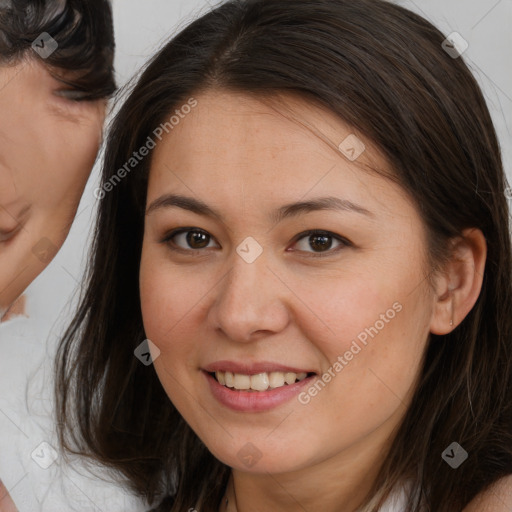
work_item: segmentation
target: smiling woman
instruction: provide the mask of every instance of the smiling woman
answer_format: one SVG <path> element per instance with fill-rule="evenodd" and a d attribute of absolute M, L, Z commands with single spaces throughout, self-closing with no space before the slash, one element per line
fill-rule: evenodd
<path fill-rule="evenodd" d="M 103 175 L 104 185 L 174 110 L 194 96 L 198 105 L 158 141 L 152 153 L 101 200 L 92 261 L 80 307 L 59 348 L 56 392 L 62 445 L 124 472 L 134 490 L 164 511 L 238 512 L 319 510 L 342 511 L 460 512 L 512 472 L 512 269 L 506 183 L 495 133 L 482 93 L 463 61 L 444 49 L 445 36 L 424 19 L 394 4 L 379 0 L 230 0 L 201 17 L 166 44 L 146 68 L 116 118 L 109 136 Z"/>
<path fill-rule="evenodd" d="M 5 0 L 0 3 L 0 315 L 0 321 L 7 319 L 7 312 L 25 289 L 49 263 L 63 243 L 71 226 L 79 201 L 97 155 L 101 138 L 107 97 L 116 89 L 113 74 L 114 41 L 110 5 L 107 0 L 95 0 L 84 2 L 77 0 L 39 0 L 35 1 Z"/>

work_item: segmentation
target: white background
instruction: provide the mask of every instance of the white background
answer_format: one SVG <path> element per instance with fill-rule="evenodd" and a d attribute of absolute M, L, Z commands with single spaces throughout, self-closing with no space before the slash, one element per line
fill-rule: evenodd
<path fill-rule="evenodd" d="M 34 492 L 39 500 L 45 497 L 46 474 L 32 463 L 29 452 L 42 441 L 54 442 L 49 431 L 51 425 L 50 404 L 52 390 L 50 384 L 52 358 L 57 338 L 70 316 L 73 295 L 79 285 L 88 243 L 87 235 L 91 226 L 96 202 L 92 191 L 98 186 L 99 170 L 96 166 L 79 207 L 77 219 L 63 248 L 46 270 L 27 290 L 30 319 L 16 319 L 5 326 L 0 334 L 0 347 L 2 351 L 0 362 L 0 459 L 16 458 L 13 446 L 24 446 L 26 460 L 6 466 L 0 462 L 0 476 L 11 490 L 14 496 Z M 502 145 L 505 168 L 512 183 L 512 141 L 511 132 L 512 110 L 512 30 L 512 0 L 403 0 L 400 4 L 422 14 L 446 34 L 457 31 L 468 41 L 469 47 L 464 56 L 484 91 Z M 114 15 L 117 46 L 116 65 L 118 85 L 124 84 L 154 52 L 159 47 L 190 20 L 210 8 L 204 0 L 114 0 Z M 71 486 L 76 495 L 83 495 L 81 510 L 114 510 L 114 502 L 98 489 L 77 477 L 71 485 L 68 479 L 64 485 Z M 40 509 L 54 512 L 69 510 L 66 506 L 44 504 Z M 34 504 L 24 507 L 19 501 L 20 512 L 35 512 Z M 108 501 L 109 507 L 101 508 Z"/>

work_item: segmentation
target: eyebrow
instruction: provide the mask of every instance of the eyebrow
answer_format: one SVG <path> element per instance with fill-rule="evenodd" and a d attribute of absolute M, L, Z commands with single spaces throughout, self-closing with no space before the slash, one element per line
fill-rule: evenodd
<path fill-rule="evenodd" d="M 285 219 L 320 210 L 348 211 L 368 216 L 373 218 L 374 214 L 365 208 L 350 201 L 332 196 L 314 198 L 307 201 L 301 201 L 284 205 L 271 213 L 270 220 L 275 223 L 278 223 Z M 181 208 L 203 216 L 209 216 L 224 222 L 222 215 L 202 201 L 191 197 L 175 194 L 165 194 L 153 201 L 146 211 L 146 216 L 157 210 L 174 207 Z"/>

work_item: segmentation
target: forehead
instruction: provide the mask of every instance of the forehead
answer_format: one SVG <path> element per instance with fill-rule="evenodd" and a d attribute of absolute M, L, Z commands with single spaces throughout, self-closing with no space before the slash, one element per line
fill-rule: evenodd
<path fill-rule="evenodd" d="M 167 144 L 175 150 L 177 145 L 193 145 L 195 149 L 194 156 L 201 156 L 203 152 L 216 152 L 218 157 L 228 158 L 247 157 L 255 153 L 259 156 L 278 158 L 284 154 L 288 159 L 294 154 L 307 153 L 312 150 L 319 155 L 340 156 L 338 146 L 340 142 L 355 131 L 328 110 L 296 96 L 282 94 L 265 97 L 251 96 L 238 92 L 211 90 L 196 96 L 197 106 L 179 120 L 165 139 Z M 182 110 L 178 104 L 177 111 Z"/>
<path fill-rule="evenodd" d="M 181 114 L 179 120 L 154 148 L 147 199 L 154 198 L 166 188 L 214 196 L 229 202 L 234 186 L 246 201 L 251 196 L 265 202 L 273 197 L 295 200 L 320 192 L 334 191 L 361 200 L 369 194 L 388 195 L 405 195 L 396 184 L 369 170 L 375 168 L 386 169 L 388 164 L 373 144 L 328 110 L 296 96 L 286 95 L 263 98 L 237 93 L 215 90 L 193 96 L 198 104 L 192 109 L 176 107 Z M 352 160 L 340 150 L 340 143 L 346 151 L 346 142 L 362 154 Z"/>

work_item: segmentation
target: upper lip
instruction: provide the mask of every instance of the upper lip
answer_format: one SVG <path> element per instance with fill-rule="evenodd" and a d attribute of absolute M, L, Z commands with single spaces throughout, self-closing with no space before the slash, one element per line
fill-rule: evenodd
<path fill-rule="evenodd" d="M 314 370 L 289 366 L 278 363 L 266 361 L 247 363 L 249 362 L 238 362 L 225 360 L 212 363 L 204 367 L 203 370 L 209 373 L 218 371 L 235 373 L 249 375 L 253 375 L 261 373 L 281 372 L 306 373 L 316 373 Z"/>

